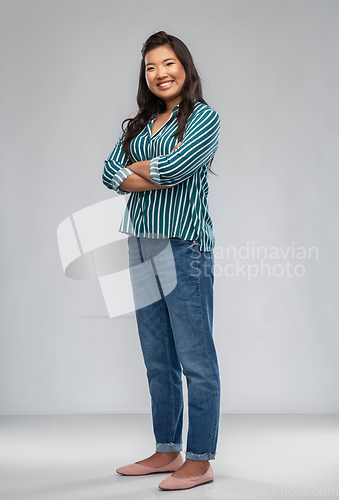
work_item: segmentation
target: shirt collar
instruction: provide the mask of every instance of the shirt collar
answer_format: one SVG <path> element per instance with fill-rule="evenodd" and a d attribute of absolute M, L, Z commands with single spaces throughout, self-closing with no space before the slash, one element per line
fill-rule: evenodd
<path fill-rule="evenodd" d="M 180 103 L 178 104 L 172 108 L 172 112 L 173 112 L 178 108 L 179 108 Z M 156 113 L 152 115 L 152 119 L 153 118 L 158 114 Z"/>
<path fill-rule="evenodd" d="M 176 111 L 179 107 L 180 103 L 178 104 L 172 108 L 172 113 Z M 152 115 L 151 120 L 157 116 L 157 113 L 156 113 Z M 195 100 L 195 105 L 198 102 L 196 98 Z"/>
<path fill-rule="evenodd" d="M 172 112 L 176 110 L 178 108 L 179 108 L 180 103 L 178 104 L 174 107 L 172 108 Z M 196 99 L 194 99 L 194 108 L 199 101 Z"/>

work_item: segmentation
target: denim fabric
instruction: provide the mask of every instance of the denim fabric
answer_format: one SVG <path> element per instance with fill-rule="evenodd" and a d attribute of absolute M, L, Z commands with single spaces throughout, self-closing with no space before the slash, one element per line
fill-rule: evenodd
<path fill-rule="evenodd" d="M 175 238 L 161 240 L 128 236 L 130 273 L 135 304 L 141 305 L 140 296 L 153 297 L 153 303 L 148 299 L 146 307 L 136 307 L 136 317 L 140 342 L 146 368 L 151 400 L 153 427 L 157 452 L 181 451 L 183 447 L 182 436 L 183 412 L 182 371 L 186 378 L 188 394 L 188 411 L 189 423 L 187 437 L 186 458 L 193 460 L 206 460 L 215 459 L 218 435 L 220 407 L 220 383 L 218 362 L 213 337 L 213 308 L 214 260 L 213 251 L 201 252 L 199 243 Z"/>

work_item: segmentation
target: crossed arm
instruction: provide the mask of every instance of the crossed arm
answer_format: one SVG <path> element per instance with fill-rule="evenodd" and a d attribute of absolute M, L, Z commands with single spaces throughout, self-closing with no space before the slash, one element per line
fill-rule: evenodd
<path fill-rule="evenodd" d="M 120 184 L 119 189 L 123 191 L 131 192 L 144 191 L 149 191 L 159 189 L 165 189 L 170 186 L 158 186 L 150 181 L 150 160 L 146 161 L 137 162 L 127 167 L 135 173 L 130 175 Z"/>
<path fill-rule="evenodd" d="M 133 192 L 142 191 L 148 191 L 162 189 L 167 189 L 172 186 L 159 186 L 151 182 L 150 171 L 150 160 L 133 163 L 132 165 L 128 165 L 128 168 L 134 172 L 134 174 L 130 175 L 120 184 L 119 189 L 123 191 Z M 181 142 L 180 142 L 173 148 L 172 152 L 178 147 L 180 146 Z"/>
<path fill-rule="evenodd" d="M 220 123 L 220 116 L 211 108 L 206 108 L 194 115 L 187 125 L 182 143 L 178 143 L 174 149 L 169 154 L 156 157 L 151 160 L 141 161 L 128 165 L 128 158 L 122 147 L 122 134 L 112 153 L 106 161 L 103 173 L 103 182 L 109 189 L 113 189 L 119 194 L 124 194 L 135 191 L 150 191 L 160 189 L 167 189 L 181 183 L 190 177 L 210 159 L 214 156 L 218 146 Z M 178 150 L 174 150 L 180 145 Z"/>
<path fill-rule="evenodd" d="M 172 186 L 158 186 L 149 181 L 138 174 L 134 173 L 135 174 L 130 175 L 120 184 L 119 189 L 123 191 L 132 192 L 144 191 L 148 191 L 160 189 L 167 189 Z M 129 164 L 129 168 L 131 167 Z M 135 164 L 131 165 L 134 166 Z"/>

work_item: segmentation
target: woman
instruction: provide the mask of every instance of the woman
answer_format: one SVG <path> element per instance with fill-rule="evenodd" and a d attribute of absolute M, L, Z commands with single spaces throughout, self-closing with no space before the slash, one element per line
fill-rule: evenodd
<path fill-rule="evenodd" d="M 121 232 L 128 234 L 129 258 L 139 337 L 146 367 L 152 406 L 153 427 L 156 443 L 156 453 L 146 459 L 118 468 L 116 472 L 127 475 L 139 475 L 157 472 L 174 472 L 159 484 L 160 489 L 184 489 L 211 481 L 215 478 L 209 460 L 215 459 L 220 414 L 220 384 L 218 362 L 212 335 L 213 321 L 214 245 L 213 226 L 208 209 L 208 171 L 218 146 L 220 123 L 219 115 L 203 100 L 200 79 L 188 48 L 180 39 L 161 31 L 149 37 L 143 46 L 137 98 L 139 113 L 132 119 L 127 119 L 128 123 L 113 151 L 106 161 L 103 176 L 103 184 L 121 194 L 131 193 L 120 228 Z M 183 412 L 182 370 L 187 379 L 189 422 L 185 463 L 181 455 Z M 147 272 L 137 272 L 140 263 L 147 264 Z"/>

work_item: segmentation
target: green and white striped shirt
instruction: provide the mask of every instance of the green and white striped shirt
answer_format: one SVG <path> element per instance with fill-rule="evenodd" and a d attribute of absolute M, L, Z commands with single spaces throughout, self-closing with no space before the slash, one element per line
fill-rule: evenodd
<path fill-rule="evenodd" d="M 150 181 L 159 186 L 173 186 L 167 189 L 138 192 L 131 193 L 118 231 L 136 236 L 160 239 L 176 237 L 185 240 L 199 241 L 201 251 L 211 251 L 215 245 L 215 239 L 213 233 L 213 225 L 209 212 L 207 197 L 209 190 L 207 175 L 211 160 L 218 148 L 220 124 L 220 118 L 217 112 L 210 107 L 196 100 L 192 114 L 189 116 L 181 144 L 175 151 L 171 152 L 178 142 L 179 136 L 171 137 L 177 128 L 178 105 L 173 108 L 170 119 L 151 137 L 152 122 L 156 117 L 155 113 L 147 125 L 130 143 L 131 159 L 126 155 L 122 147 L 123 131 L 112 152 L 105 162 L 102 179 L 106 187 L 124 195 L 129 193 L 119 189 L 120 184 L 134 172 L 127 167 L 131 163 L 150 160 Z"/>

